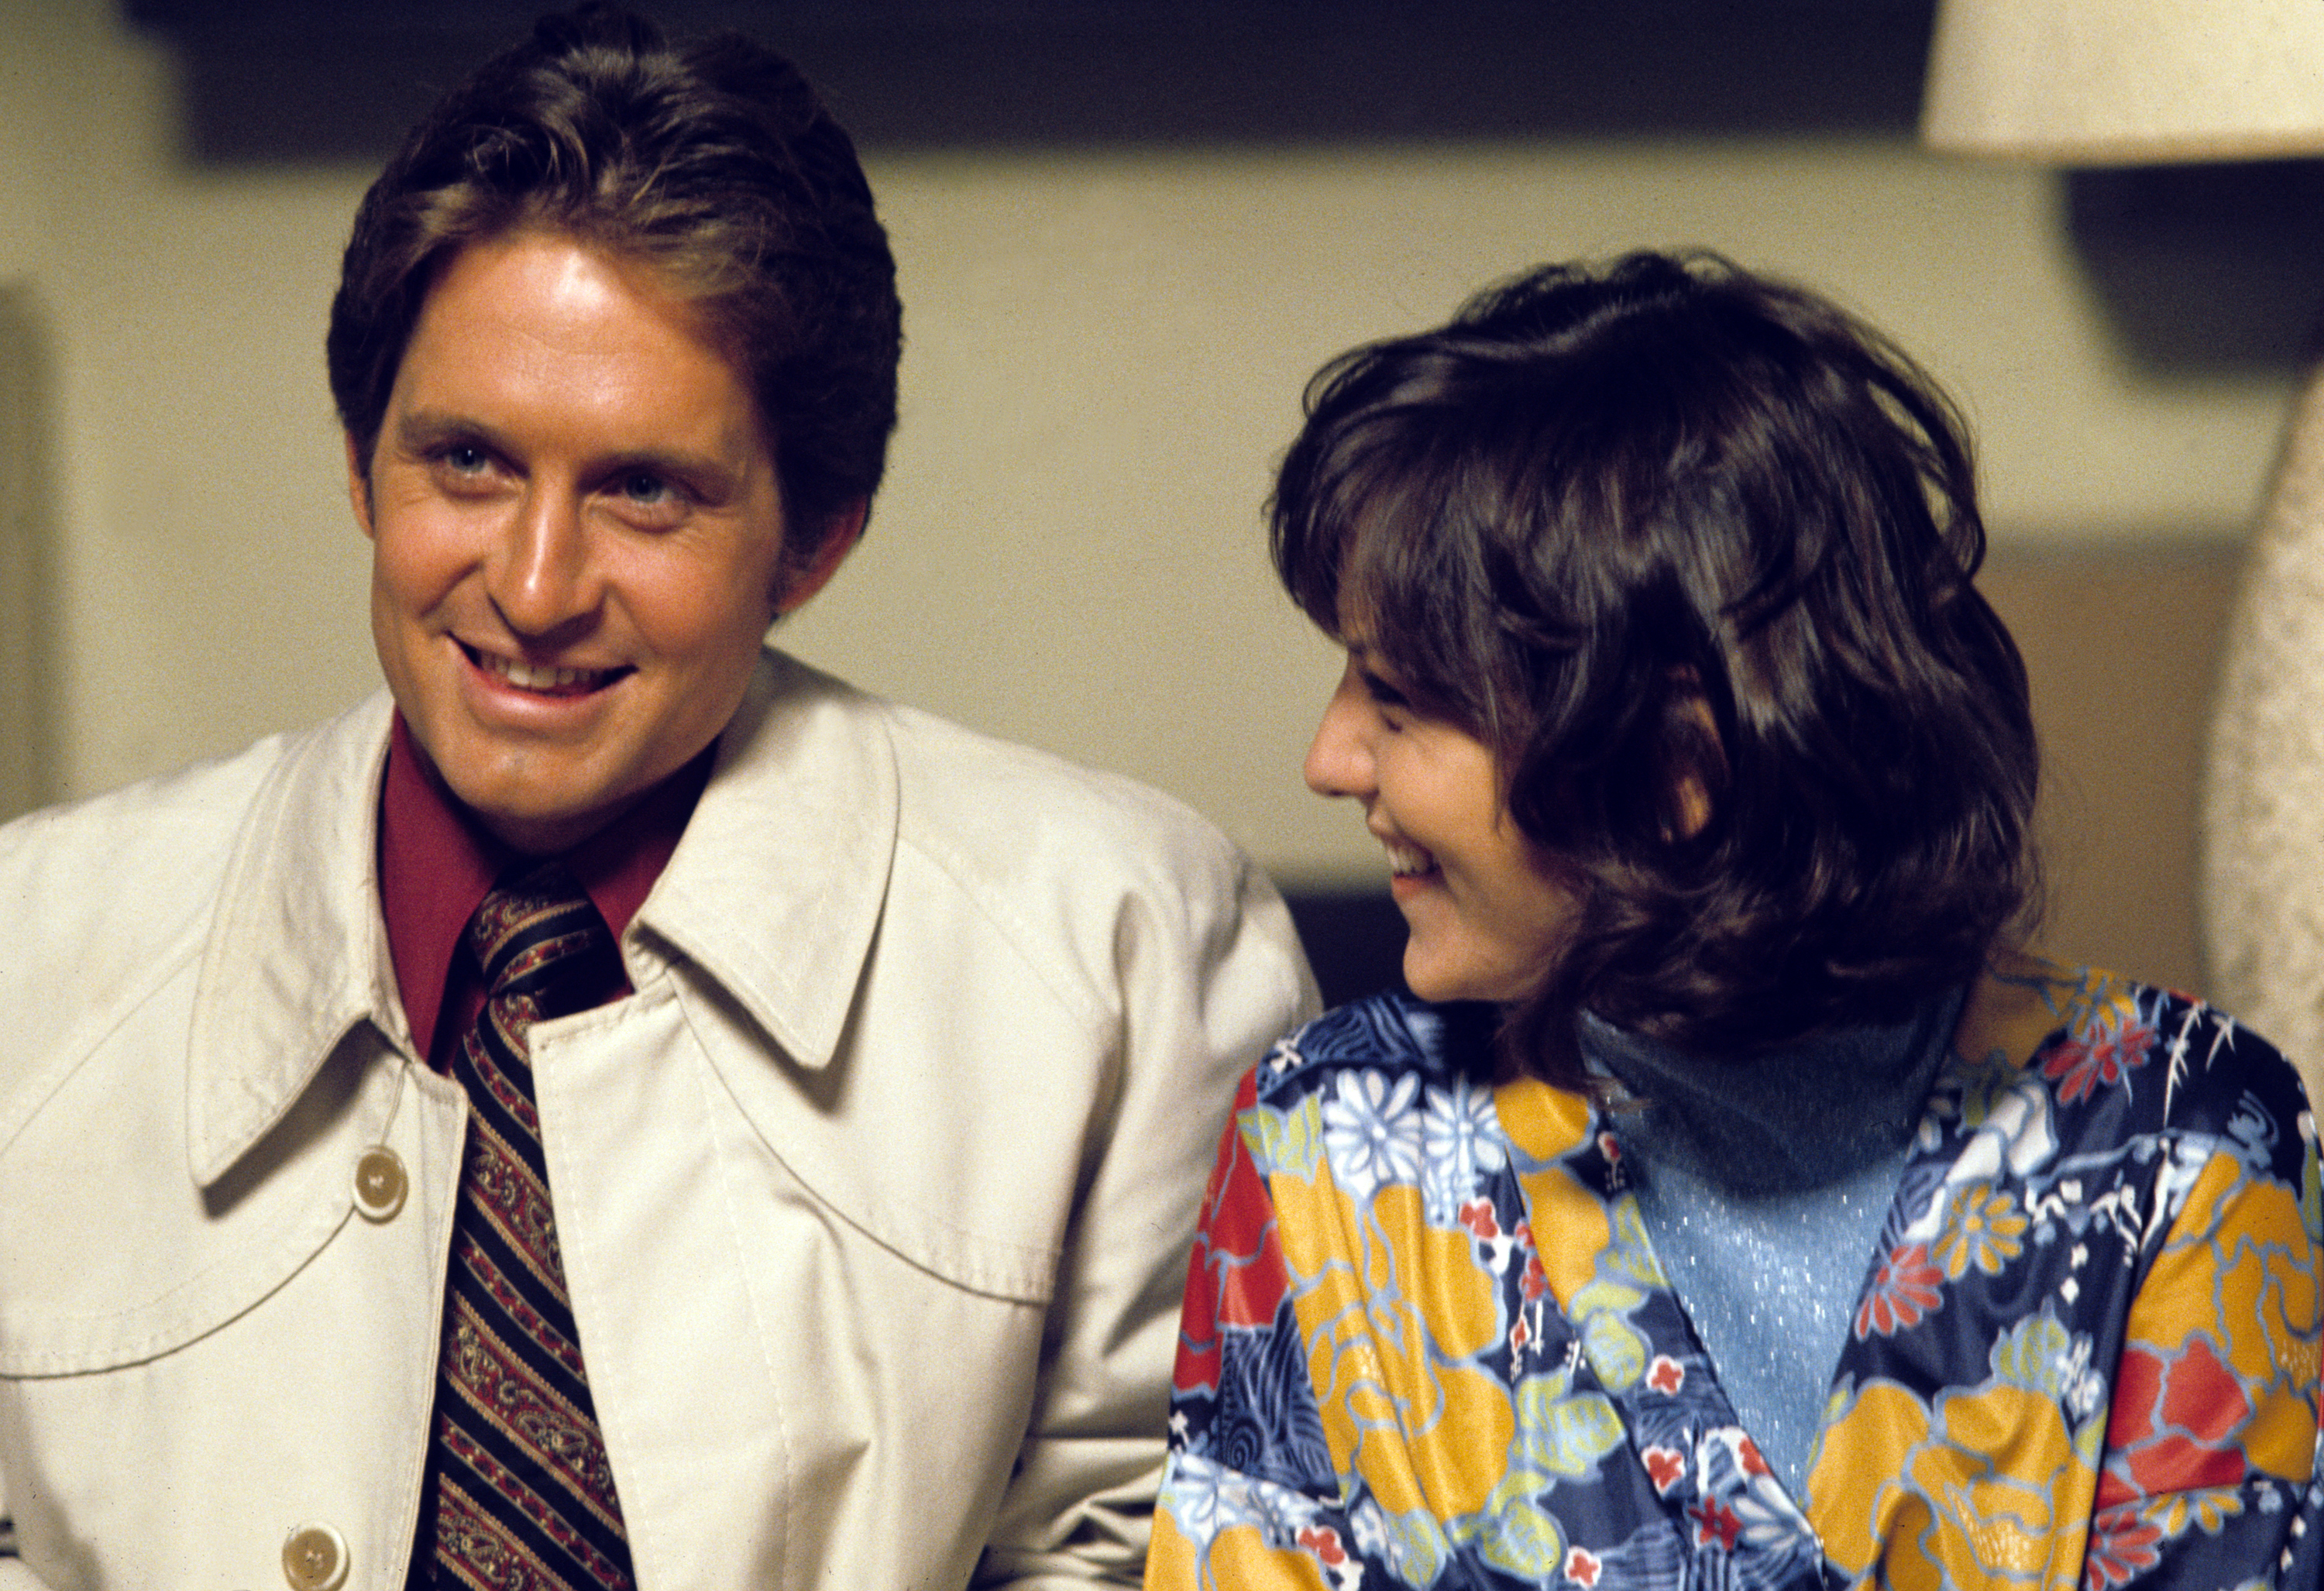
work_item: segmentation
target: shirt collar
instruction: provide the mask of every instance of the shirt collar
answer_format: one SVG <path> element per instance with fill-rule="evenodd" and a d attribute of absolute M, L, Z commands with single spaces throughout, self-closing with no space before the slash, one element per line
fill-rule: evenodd
<path fill-rule="evenodd" d="M 393 719 L 380 803 L 379 878 L 382 908 L 397 985 L 415 1046 L 433 1055 L 447 990 L 454 986 L 454 962 L 469 922 L 493 884 L 520 858 L 482 827 L 438 777 L 399 711 Z M 674 852 L 709 774 L 715 750 L 706 748 L 615 823 L 575 848 L 563 859 L 618 941 Z"/>

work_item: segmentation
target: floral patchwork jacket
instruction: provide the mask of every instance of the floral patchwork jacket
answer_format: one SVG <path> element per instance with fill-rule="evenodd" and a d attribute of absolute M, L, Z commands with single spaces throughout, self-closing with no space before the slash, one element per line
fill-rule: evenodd
<path fill-rule="evenodd" d="M 1153 1536 L 1148 1586 L 1775 1587 L 2313 1587 L 2324 1583 L 2324 1483 L 2314 1478 L 2319 1421 L 2319 1170 L 2314 1128 L 2292 1071 L 2263 1041 L 2199 1001 L 2100 974 L 2009 959 L 1974 989 L 1910 1154 L 1839 1356 L 1803 1499 L 1779 1484 L 1738 1421 L 1646 1238 L 1613 1135 L 1591 1100 L 1532 1081 L 1490 1086 L 1482 1015 L 1388 998 L 1333 1011 L 1291 1035 L 1246 1080 L 1213 1175 L 1189 1278 L 1173 1405 L 1173 1453 Z"/>

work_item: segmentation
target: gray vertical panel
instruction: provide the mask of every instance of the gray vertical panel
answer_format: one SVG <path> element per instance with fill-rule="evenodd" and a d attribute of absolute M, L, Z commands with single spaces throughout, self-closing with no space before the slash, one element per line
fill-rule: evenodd
<path fill-rule="evenodd" d="M 14 815 L 49 800 L 55 786 L 55 519 L 51 463 L 52 437 L 50 391 L 53 374 L 37 299 L 28 282 L 0 282 L 0 819 Z"/>

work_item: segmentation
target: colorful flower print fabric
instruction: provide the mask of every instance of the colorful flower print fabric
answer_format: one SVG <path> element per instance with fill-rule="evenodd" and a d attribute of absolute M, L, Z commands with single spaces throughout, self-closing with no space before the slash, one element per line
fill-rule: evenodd
<path fill-rule="evenodd" d="M 1590 1100 L 1531 1081 L 1489 1084 L 1487 1014 L 1386 998 L 1331 1012 L 1281 1043 L 1245 1083 L 1210 1189 L 1189 1278 L 1149 1587 L 1562 1587 L 1722 1591 L 1858 1586 L 1912 1591 L 1953 1588 L 2314 1587 L 2324 1584 L 2324 1486 L 2313 1479 L 2319 1425 L 2319 1184 L 2315 1135 L 2294 1074 L 2264 1043 L 2198 1001 L 2102 975 L 2011 960 L 1974 989 L 1908 1160 L 1837 1361 L 1804 1501 L 1778 1483 L 1736 1416 L 1647 1241 L 1615 1141 Z"/>

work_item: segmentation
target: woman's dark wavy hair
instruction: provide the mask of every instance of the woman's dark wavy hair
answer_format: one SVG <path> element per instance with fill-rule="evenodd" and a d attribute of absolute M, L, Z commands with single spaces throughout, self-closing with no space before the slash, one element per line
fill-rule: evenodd
<path fill-rule="evenodd" d="M 1889 1019 L 1972 976 L 1998 936 L 2027 925 L 2039 893 L 2029 829 L 2039 768 L 2025 672 L 2014 641 L 1971 582 L 1986 550 L 1964 424 L 1951 402 L 1889 341 L 1814 294 L 1755 276 L 1715 256 L 1639 253 L 1604 265 L 1543 268 L 1478 296 L 1444 328 L 1355 349 L 1325 367 L 1308 388 L 1306 425 L 1284 462 L 1271 508 L 1274 559 L 1292 596 L 1326 632 L 1373 645 L 1416 706 L 1474 733 L 1495 751 L 1508 810 L 1574 891 L 1575 927 L 1504 1025 L 1504 1063 L 1577 1084 L 1572 1017 L 1581 1008 L 1691 1053 L 1741 1058 L 1837 1025 Z M 1690 823 L 1689 780 L 1709 797 L 1707 822 Z"/>
<path fill-rule="evenodd" d="M 346 252 L 326 345 L 331 384 L 342 422 L 363 460 L 370 460 L 403 353 L 436 275 L 463 246 L 537 225 L 649 267 L 664 287 L 692 300 L 752 391 L 777 459 L 794 559 L 812 555 L 835 518 L 876 491 L 895 420 L 901 320 L 891 254 L 852 142 L 791 63 L 736 33 L 672 47 L 644 20 L 608 5 L 541 18 L 529 40 L 483 65 L 418 124 L 362 201 Z"/>

